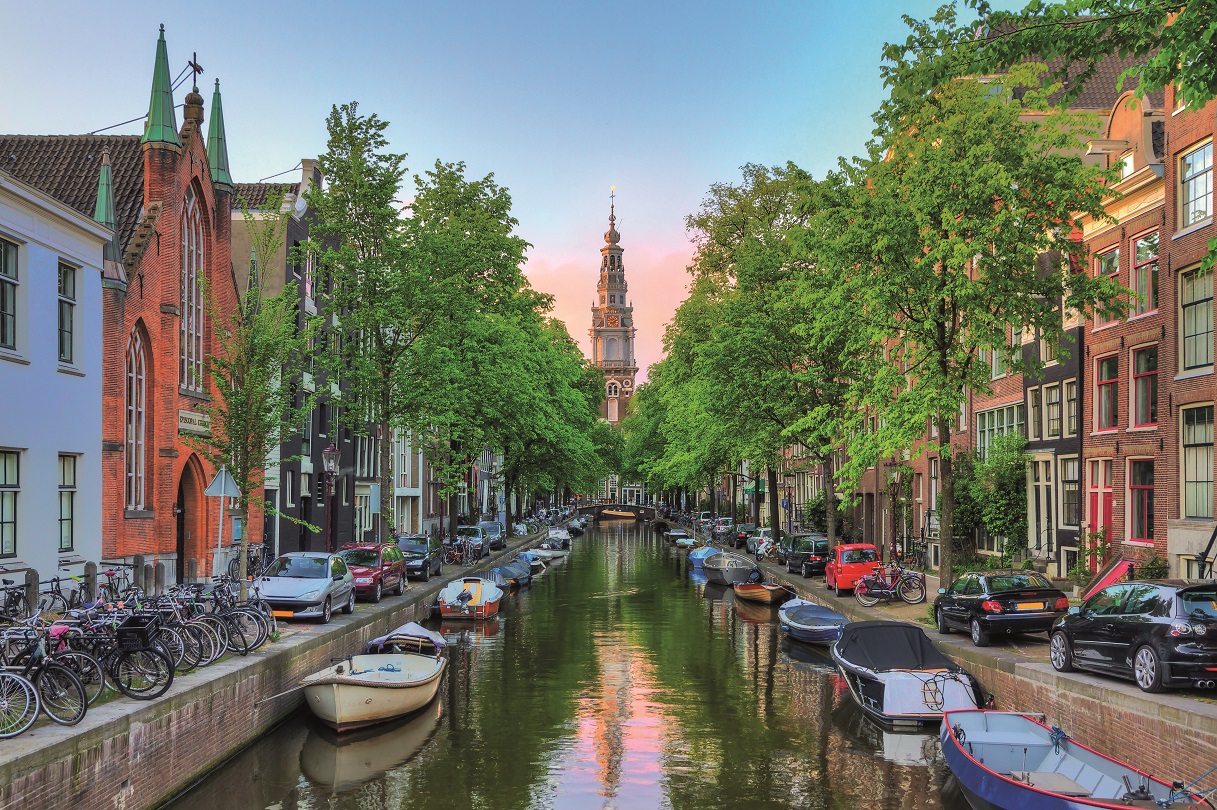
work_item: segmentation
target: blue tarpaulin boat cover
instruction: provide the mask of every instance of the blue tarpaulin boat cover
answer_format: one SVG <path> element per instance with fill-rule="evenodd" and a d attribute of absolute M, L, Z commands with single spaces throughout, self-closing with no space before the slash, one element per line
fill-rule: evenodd
<path fill-rule="evenodd" d="M 420 638 L 433 644 L 438 648 L 445 646 L 446 642 L 441 634 L 428 630 L 417 623 L 411 622 L 369 642 L 366 649 L 366 654 L 374 654 L 382 652 L 385 646 L 400 639 Z"/>

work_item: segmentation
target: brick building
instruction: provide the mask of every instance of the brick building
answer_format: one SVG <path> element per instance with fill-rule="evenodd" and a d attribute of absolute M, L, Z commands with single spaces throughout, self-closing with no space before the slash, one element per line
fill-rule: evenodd
<path fill-rule="evenodd" d="M 218 81 L 212 103 L 213 126 L 205 143 L 203 100 L 196 88 L 185 96 L 182 127 L 178 129 L 163 26 L 156 50 L 149 112 L 143 136 L 0 136 L 6 170 L 79 211 L 94 214 L 101 166 L 107 159 L 112 171 L 113 218 L 118 236 L 118 260 L 103 294 L 103 554 L 107 560 L 128 559 L 139 554 L 164 565 L 166 580 L 184 579 L 193 560 L 201 577 L 210 571 L 220 520 L 218 499 L 205 498 L 203 490 L 216 471 L 189 444 L 186 437 L 209 429 L 201 407 L 215 393 L 206 373 L 206 358 L 214 346 L 213 326 L 203 299 L 204 283 L 219 311 L 231 310 L 237 302 L 230 253 L 231 180 L 228 173 Z M 260 537 L 260 514 L 250 528 L 251 540 Z"/>

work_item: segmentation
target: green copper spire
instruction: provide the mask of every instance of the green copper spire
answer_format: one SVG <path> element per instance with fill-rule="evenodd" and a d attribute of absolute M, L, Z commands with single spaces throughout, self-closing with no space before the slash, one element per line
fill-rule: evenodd
<path fill-rule="evenodd" d="M 172 89 L 163 24 L 162 23 L 157 48 L 149 110 L 144 134 L 140 143 L 165 143 L 182 146 L 177 129 Z"/>
<path fill-rule="evenodd" d="M 212 102 L 210 117 L 210 126 L 206 146 L 209 158 L 210 171 L 213 184 L 232 186 L 232 180 L 230 175 L 220 91 L 218 79 L 216 79 Z"/>
<path fill-rule="evenodd" d="M 111 164 L 108 148 L 103 151 L 94 220 L 115 232 L 103 248 L 103 260 L 117 263 L 119 261 L 118 244 Z"/>

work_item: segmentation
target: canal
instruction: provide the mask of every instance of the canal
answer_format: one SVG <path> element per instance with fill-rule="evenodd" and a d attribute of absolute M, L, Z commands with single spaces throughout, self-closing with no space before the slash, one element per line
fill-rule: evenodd
<path fill-rule="evenodd" d="M 934 735 L 886 734 L 860 714 L 827 658 L 815 648 L 784 639 L 770 608 L 735 601 L 732 592 L 707 584 L 688 570 L 687 558 L 638 522 L 604 521 L 574 542 L 574 552 L 527 589 L 509 597 L 500 617 L 482 625 L 438 624 L 450 643 L 447 679 L 436 702 L 407 721 L 339 738 L 312 721 L 305 708 L 169 805 L 174 810 L 231 810 L 545 808 L 931 808 L 962 810 L 967 806 L 951 787 Z"/>

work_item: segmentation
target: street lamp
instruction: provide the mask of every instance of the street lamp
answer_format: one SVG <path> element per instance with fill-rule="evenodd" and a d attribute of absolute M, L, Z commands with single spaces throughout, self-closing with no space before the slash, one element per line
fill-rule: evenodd
<path fill-rule="evenodd" d="M 895 562 L 897 558 L 897 545 L 898 523 L 897 504 L 903 501 L 903 465 L 897 463 L 895 459 L 890 459 L 888 463 L 889 469 L 889 505 L 892 519 L 891 523 L 892 527 L 891 543 L 889 555 L 889 562 Z"/>
<path fill-rule="evenodd" d="M 783 478 L 785 482 L 785 494 L 782 503 L 782 505 L 786 512 L 787 522 L 787 534 L 793 533 L 793 529 L 792 525 L 793 519 L 793 492 L 791 483 L 795 477 L 793 473 L 786 470 L 783 474 Z"/>
<path fill-rule="evenodd" d="M 325 545 L 327 552 L 332 552 L 331 535 L 332 517 L 332 499 L 335 479 L 339 473 L 341 461 L 341 452 L 331 440 L 330 445 L 322 451 L 323 467 L 325 478 L 326 508 Z"/>

